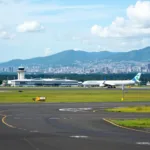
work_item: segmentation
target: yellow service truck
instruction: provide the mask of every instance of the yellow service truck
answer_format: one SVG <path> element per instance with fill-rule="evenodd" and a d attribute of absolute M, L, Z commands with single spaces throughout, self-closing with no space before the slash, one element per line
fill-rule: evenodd
<path fill-rule="evenodd" d="M 42 97 L 39 96 L 35 98 L 33 98 L 33 101 L 45 101 L 46 99 L 46 97 L 40 96 Z"/>

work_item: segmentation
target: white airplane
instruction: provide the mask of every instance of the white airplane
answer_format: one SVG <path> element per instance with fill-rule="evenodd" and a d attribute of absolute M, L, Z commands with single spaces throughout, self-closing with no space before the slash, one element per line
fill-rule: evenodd
<path fill-rule="evenodd" d="M 120 86 L 129 85 L 133 85 L 137 83 L 140 83 L 140 80 L 139 82 L 141 75 L 141 73 L 139 73 L 131 80 L 97 80 L 85 81 L 81 84 L 85 87 L 94 86 L 105 87 L 112 88 L 116 88 L 116 86 L 122 85 Z"/>

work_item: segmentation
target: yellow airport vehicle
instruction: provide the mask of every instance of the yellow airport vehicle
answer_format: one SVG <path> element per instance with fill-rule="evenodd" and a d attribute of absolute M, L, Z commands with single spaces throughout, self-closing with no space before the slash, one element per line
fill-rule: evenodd
<path fill-rule="evenodd" d="M 46 99 L 46 97 L 40 96 L 42 97 L 39 96 L 35 98 L 33 98 L 33 101 L 45 101 Z"/>

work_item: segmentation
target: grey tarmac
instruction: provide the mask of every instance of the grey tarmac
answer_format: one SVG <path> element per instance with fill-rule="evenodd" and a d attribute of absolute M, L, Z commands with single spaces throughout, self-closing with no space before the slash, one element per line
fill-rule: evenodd
<path fill-rule="evenodd" d="M 150 105 L 150 102 L 118 102 L 116 103 L 52 103 L 30 104 L 1 104 L 0 107 L 0 150 L 65 150 L 101 150 L 99 149 L 108 150 L 139 150 L 143 149 L 145 150 L 150 149 L 150 133 L 144 133 L 121 128 L 112 125 L 104 121 L 103 118 L 123 118 L 121 119 L 148 118 L 150 115 L 150 113 L 140 113 L 136 114 L 132 113 L 118 113 L 106 112 L 104 109 L 114 107 L 140 105 Z"/>

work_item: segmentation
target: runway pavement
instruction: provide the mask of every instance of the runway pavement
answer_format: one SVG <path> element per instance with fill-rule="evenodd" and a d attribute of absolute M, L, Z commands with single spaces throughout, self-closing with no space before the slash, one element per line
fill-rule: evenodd
<path fill-rule="evenodd" d="M 104 109 L 112 107 L 116 107 L 134 105 L 150 105 L 150 102 L 137 102 L 129 103 L 119 102 L 117 103 L 75 103 L 73 104 L 69 103 L 49 104 L 51 103 L 43 104 L 1 104 L 0 107 L 0 150 L 101 150 L 127 150 L 139 150 L 143 149 L 145 150 L 150 149 L 150 133 L 139 132 L 121 128 L 114 126 L 103 120 L 103 118 L 126 118 L 130 119 L 135 118 L 148 118 L 150 115 L 149 113 L 140 113 L 136 114 L 130 113 L 116 113 L 106 112 Z"/>

